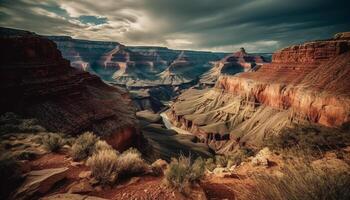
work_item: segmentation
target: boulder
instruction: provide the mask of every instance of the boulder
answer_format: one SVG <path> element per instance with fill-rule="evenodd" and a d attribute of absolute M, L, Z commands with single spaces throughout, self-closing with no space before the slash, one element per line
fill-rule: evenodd
<path fill-rule="evenodd" d="M 220 167 L 218 167 L 213 170 L 213 174 L 218 177 L 225 178 L 232 178 L 237 177 L 237 176 L 234 171 L 235 170 L 233 170 L 226 168 Z"/>
<path fill-rule="evenodd" d="M 66 178 L 68 168 L 55 168 L 51 169 L 46 169 L 42 170 L 32 171 L 28 173 L 24 182 L 19 188 L 16 192 L 13 199 L 28 199 L 32 196 L 37 193 L 43 194 L 49 191 L 54 184 L 63 179 Z"/>
<path fill-rule="evenodd" d="M 266 147 L 264 148 L 258 152 L 258 154 L 251 160 L 253 161 L 251 161 L 254 166 L 263 166 L 267 167 L 269 164 L 269 160 L 267 159 L 271 156 L 272 152 L 269 150 L 270 149 Z"/>
<path fill-rule="evenodd" d="M 79 173 L 78 177 L 82 179 L 89 178 L 90 177 L 92 172 L 90 171 L 83 171 Z"/>
<path fill-rule="evenodd" d="M 68 193 L 85 193 L 92 192 L 94 189 L 91 185 L 88 180 L 84 180 L 80 182 L 76 182 L 72 184 L 69 188 Z"/>

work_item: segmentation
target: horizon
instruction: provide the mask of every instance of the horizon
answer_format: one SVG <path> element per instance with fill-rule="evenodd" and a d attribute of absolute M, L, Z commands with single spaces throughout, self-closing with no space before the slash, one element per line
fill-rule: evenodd
<path fill-rule="evenodd" d="M 287 0 L 281 1 L 275 0 L 259 1 L 255 0 L 247 1 L 234 1 L 226 0 L 218 2 L 208 0 L 202 1 L 195 0 L 190 2 L 186 1 L 148 0 L 142 1 L 124 0 L 116 2 L 109 1 L 102 4 L 91 1 L 72 1 L 61 0 L 57 1 L 49 0 L 43 1 L 35 0 L 31 1 L 23 0 L 5 0 L 0 2 L 0 26 L 10 27 L 34 32 L 41 35 L 65 35 L 80 39 L 96 41 L 114 41 L 129 46 L 159 46 L 179 50 L 185 50 L 220 52 L 233 52 L 243 46 L 248 52 L 261 53 L 272 52 L 292 44 L 298 44 L 306 41 L 330 38 L 336 33 L 350 30 L 350 25 L 347 20 L 350 16 L 346 9 L 350 6 L 350 2 L 342 0 L 332 1 L 314 0 L 306 2 L 299 0 L 295 1 Z"/>

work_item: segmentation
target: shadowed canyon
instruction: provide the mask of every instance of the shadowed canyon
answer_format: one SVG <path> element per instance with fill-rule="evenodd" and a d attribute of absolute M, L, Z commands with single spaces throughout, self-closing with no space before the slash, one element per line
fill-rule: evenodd
<path fill-rule="evenodd" d="M 190 3 L 151 2 L 140 4 L 132 1 L 110 2 L 104 7 L 95 2 L 37 1 L 30 2 L 17 0 L 12 3 L 5 1 L 0 4 L 0 47 L 0 93 L 0 199 L 19 200 L 108 200 L 189 199 L 198 200 L 348 200 L 350 194 L 350 31 L 340 18 L 348 15 L 342 8 L 317 1 L 321 11 L 339 11 L 336 17 L 330 14 L 328 19 L 310 4 L 301 2 L 295 8 L 276 3 L 291 19 L 285 19 L 270 3 L 253 1 L 246 3 L 223 1 L 221 6 L 208 1 L 197 3 L 198 8 Z M 244 27 L 253 22 L 258 29 L 244 30 Z M 220 14 L 208 14 L 207 9 L 220 10 Z M 312 18 L 302 13 L 306 10 L 313 13 Z M 320 32 L 318 20 L 323 20 L 324 25 Z M 301 23 L 300 18 L 310 19 L 308 23 Z M 260 24 L 269 26 L 268 33 Z M 232 31 L 230 35 L 225 34 L 225 29 Z M 289 14 L 297 10 L 299 15 Z M 40 24 L 36 16 L 42 16 Z M 14 15 L 14 10 L 23 11 Z M 228 22 L 226 16 L 233 17 Z"/>

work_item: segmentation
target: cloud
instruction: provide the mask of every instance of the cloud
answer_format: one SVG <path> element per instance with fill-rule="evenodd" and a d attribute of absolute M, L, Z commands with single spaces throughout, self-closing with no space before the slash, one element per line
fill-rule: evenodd
<path fill-rule="evenodd" d="M 0 25 L 28 30 L 47 35 L 68 35 L 78 38 L 96 40 L 113 40 L 129 45 L 158 45 L 173 48 L 224 51 L 234 51 L 242 46 L 251 52 L 271 52 L 283 47 L 308 40 L 328 38 L 337 32 L 350 31 L 350 14 L 347 10 L 350 6 L 350 2 L 346 0 L 244 0 L 175 0 L 106 0 L 100 3 L 95 0 L 0 0 Z"/>

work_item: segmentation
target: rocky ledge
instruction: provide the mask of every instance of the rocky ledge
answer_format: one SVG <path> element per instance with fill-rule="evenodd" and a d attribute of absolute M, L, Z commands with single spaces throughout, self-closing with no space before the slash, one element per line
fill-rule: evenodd
<path fill-rule="evenodd" d="M 90 130 L 103 137 L 112 145 L 121 149 L 125 148 L 137 141 L 138 132 L 135 127 L 135 114 L 134 109 L 131 105 L 128 95 L 117 88 L 105 84 L 98 77 L 71 67 L 69 61 L 63 59 L 60 52 L 57 48 L 55 43 L 48 39 L 29 32 L 0 28 L 0 45 L 6 49 L 1 55 L 0 72 L 1 85 L 0 83 L 0 89 L 2 96 L 0 103 L 0 113 L 9 112 L 13 112 L 33 118 L 37 118 L 41 124 L 51 131 L 75 134 L 85 131 Z"/>

